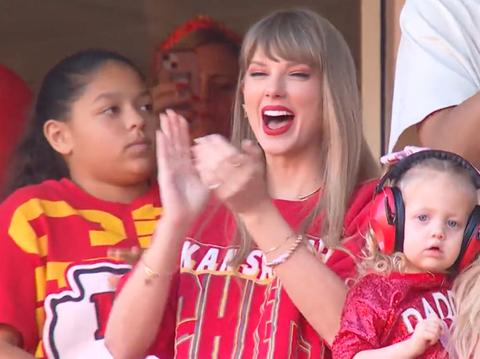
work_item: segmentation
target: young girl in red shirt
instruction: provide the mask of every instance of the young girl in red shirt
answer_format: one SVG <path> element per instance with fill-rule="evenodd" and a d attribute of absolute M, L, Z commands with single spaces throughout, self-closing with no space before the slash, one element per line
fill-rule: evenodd
<path fill-rule="evenodd" d="M 437 150 L 424 150 L 408 156 L 392 166 L 377 187 L 377 194 L 372 207 L 371 232 L 369 238 L 370 255 L 362 264 L 364 275 L 349 291 L 342 316 L 341 327 L 333 345 L 333 357 L 338 359 L 363 358 L 447 358 L 446 349 L 448 345 L 448 329 L 456 316 L 451 287 L 454 276 L 472 262 L 480 250 L 479 232 L 480 224 L 480 208 L 477 204 L 477 190 L 480 186 L 480 176 L 474 167 L 464 159 L 456 154 Z M 385 185 L 389 181 L 391 187 Z"/>

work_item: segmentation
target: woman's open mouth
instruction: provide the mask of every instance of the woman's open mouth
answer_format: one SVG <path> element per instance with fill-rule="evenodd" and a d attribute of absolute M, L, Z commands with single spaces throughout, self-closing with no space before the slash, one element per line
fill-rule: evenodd
<path fill-rule="evenodd" d="M 291 126 L 292 126 L 295 115 L 291 110 L 283 106 L 265 106 L 262 110 L 263 129 L 266 134 L 272 136 L 276 136 L 281 135 L 288 131 Z"/>

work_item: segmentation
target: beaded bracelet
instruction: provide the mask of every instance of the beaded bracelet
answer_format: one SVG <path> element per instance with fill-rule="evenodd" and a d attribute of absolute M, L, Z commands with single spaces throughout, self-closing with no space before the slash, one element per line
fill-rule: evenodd
<path fill-rule="evenodd" d="M 302 234 L 298 234 L 296 239 L 288 250 L 270 261 L 266 261 L 265 265 L 269 267 L 274 267 L 287 261 L 291 256 L 298 248 L 299 246 L 303 241 L 304 236 Z"/>
<path fill-rule="evenodd" d="M 293 232 L 287 236 L 281 243 L 265 251 L 264 252 L 265 256 L 266 255 L 278 250 L 280 248 L 292 238 L 297 236 L 298 235 L 294 232 Z"/>

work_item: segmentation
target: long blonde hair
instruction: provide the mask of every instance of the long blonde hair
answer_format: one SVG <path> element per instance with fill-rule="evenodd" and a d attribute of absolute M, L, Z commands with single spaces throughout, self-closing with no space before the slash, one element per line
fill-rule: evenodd
<path fill-rule="evenodd" d="M 480 293 L 480 258 L 476 260 L 455 279 L 453 288 L 454 294 L 454 300 L 456 307 L 456 317 L 452 326 L 450 352 L 452 357 L 462 359 L 480 359 L 480 353 L 478 349 L 480 345 L 480 300 L 478 300 Z"/>
<path fill-rule="evenodd" d="M 328 247 L 338 246 L 343 233 L 343 222 L 348 203 L 355 187 L 360 181 L 377 176 L 376 166 L 363 138 L 359 96 L 354 63 L 349 48 L 339 31 L 325 19 L 312 11 L 303 9 L 277 11 L 259 21 L 251 27 L 245 35 L 240 54 L 240 69 L 234 108 L 232 142 L 239 147 L 242 140 L 247 138 L 256 141 L 244 114 L 243 107 L 243 89 L 244 77 L 251 60 L 257 49 L 261 48 L 270 58 L 280 58 L 290 61 L 308 64 L 318 69 L 321 75 L 322 111 L 322 134 L 322 148 L 319 154 L 319 161 L 325 164 L 321 175 L 323 186 L 323 194 L 313 210 L 306 218 L 303 228 L 307 229 L 319 212 L 324 211 L 325 215 L 320 235 Z M 243 259 L 251 248 L 251 240 L 245 235 L 240 235 L 240 249 L 235 259 Z"/>

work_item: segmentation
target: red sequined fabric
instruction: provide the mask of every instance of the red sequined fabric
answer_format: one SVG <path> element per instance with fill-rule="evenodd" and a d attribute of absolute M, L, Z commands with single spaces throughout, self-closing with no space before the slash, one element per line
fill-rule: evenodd
<path fill-rule="evenodd" d="M 404 274 L 394 273 L 388 276 L 382 276 L 375 274 L 369 274 L 363 278 L 349 291 L 342 316 L 341 327 L 333 345 L 333 359 L 349 359 L 361 351 L 385 347 L 404 340 L 410 337 L 419 319 L 425 318 L 433 312 L 437 314 L 445 322 L 446 327 L 450 327 L 454 314 L 452 295 L 450 291 L 451 282 L 445 275 L 424 273 L 416 274 Z M 445 351 L 446 338 L 442 337 L 436 344 L 432 346 L 419 358 L 438 359 L 448 357 Z"/>

